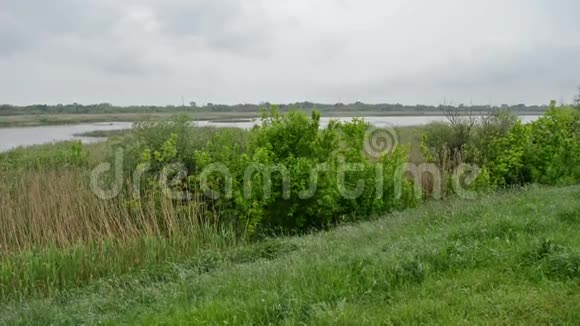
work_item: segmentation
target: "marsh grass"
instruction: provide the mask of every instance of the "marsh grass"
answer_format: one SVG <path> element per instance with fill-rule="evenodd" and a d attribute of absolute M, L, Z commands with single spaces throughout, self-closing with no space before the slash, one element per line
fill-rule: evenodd
<path fill-rule="evenodd" d="M 5 296 L 41 293 L 72 286 L 79 286 L 90 280 L 106 276 L 118 275 L 143 267 L 191 255 L 203 247 L 227 247 L 241 241 L 236 233 L 225 224 L 208 217 L 203 206 L 195 200 L 185 203 L 176 203 L 161 196 L 136 200 L 124 194 L 110 200 L 99 199 L 88 187 L 87 171 L 72 168 L 60 170 L 22 171 L 12 175 L 3 174 L 0 193 L 0 295 Z"/>
<path fill-rule="evenodd" d="M 19 148 L 0 154 L 0 298 L 6 298 L 45 295 L 58 290 L 84 286 L 92 280 L 111 277 L 144 269 L 154 269 L 155 265 L 189 257 L 202 249 L 234 246 L 245 241 L 235 227 L 220 219 L 220 215 L 214 208 L 209 212 L 206 204 L 196 196 L 186 201 L 172 201 L 158 191 L 143 191 L 137 199 L 130 190 L 130 180 L 126 179 L 120 194 L 111 200 L 99 199 L 89 186 L 91 169 L 99 163 L 110 161 L 118 144 L 135 144 L 134 133 L 116 135 L 107 142 L 85 146 L 76 141 Z M 217 131 L 210 128 L 191 129 L 191 151 L 207 141 L 208 135 Z M 140 128 L 139 134 L 159 131 Z M 153 141 L 158 134 L 147 134 Z"/>
<path fill-rule="evenodd" d="M 108 238 L 127 239 L 143 236 L 151 237 L 158 236 L 169 236 L 190 232 L 192 228 L 198 229 L 201 216 L 205 216 L 202 206 L 193 201 L 185 204 L 178 204 L 161 196 L 155 199 L 143 199 L 137 202 L 124 193 L 111 200 L 101 200 L 88 188 L 88 178 L 83 171 L 71 170 L 64 171 L 24 172 L 7 182 L 9 189 L 4 189 L 1 200 L 0 224 L 3 231 L 0 242 L 4 251 L 19 251 L 34 246 L 54 245 L 64 247 L 85 241 L 95 241 Z"/>

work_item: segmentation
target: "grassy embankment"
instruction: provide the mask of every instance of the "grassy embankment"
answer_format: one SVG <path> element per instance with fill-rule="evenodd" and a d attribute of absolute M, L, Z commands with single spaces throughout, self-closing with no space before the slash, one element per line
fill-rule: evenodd
<path fill-rule="evenodd" d="M 291 238 L 280 238 L 230 249 L 203 250 L 193 256 L 121 277 L 91 282 L 88 288 L 62 291 L 47 297 L 3 304 L 0 310 L 0 322 L 28 324 L 105 323 L 166 323 L 287 324 L 476 323 L 573 324 L 580 318 L 580 187 L 563 188 L 529 188 L 521 192 L 506 192 L 472 201 L 431 202 L 419 208 L 387 216 L 374 221 L 340 227 L 332 231 Z"/>

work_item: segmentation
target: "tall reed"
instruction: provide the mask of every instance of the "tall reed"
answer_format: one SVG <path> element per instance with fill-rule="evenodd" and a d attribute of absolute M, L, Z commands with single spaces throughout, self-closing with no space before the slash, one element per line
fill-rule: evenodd
<path fill-rule="evenodd" d="M 205 247 L 223 247 L 235 245 L 240 240 L 233 228 L 217 220 L 216 214 L 209 214 L 199 200 L 176 202 L 161 196 L 145 196 L 138 201 L 125 192 L 110 200 L 101 200 L 89 189 L 87 172 L 80 169 L 62 169 L 58 170 L 0 172 L 0 292 L 3 296 L 29 294 L 82 285 L 87 281 L 104 276 L 118 275 L 150 265 L 185 257 Z"/>

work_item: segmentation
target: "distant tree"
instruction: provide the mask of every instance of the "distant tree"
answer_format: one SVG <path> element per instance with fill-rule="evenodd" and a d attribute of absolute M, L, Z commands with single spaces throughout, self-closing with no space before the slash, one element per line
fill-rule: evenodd
<path fill-rule="evenodd" d="M 108 103 L 86 104 L 72 103 L 53 105 L 36 104 L 26 106 L 4 105 L 0 107 L 0 115 L 4 116 L 13 115 L 34 115 L 66 113 L 71 114 L 102 113 L 112 113 L 116 112 L 135 113 L 170 112 L 183 111 L 183 104 L 162 106 L 144 105 L 119 106 Z M 447 111 L 452 108 L 462 111 L 475 111 L 479 112 L 494 111 L 496 108 L 490 106 L 466 105 L 459 107 L 447 104 L 438 106 L 423 105 L 381 104 L 366 104 L 362 102 L 329 104 L 309 102 L 305 101 L 287 104 L 278 104 L 281 112 L 286 112 L 291 108 L 308 110 L 315 108 L 323 113 L 331 111 L 356 112 L 387 112 L 391 111 L 410 112 L 434 112 L 440 110 Z M 188 109 L 203 112 L 259 112 L 260 108 L 272 106 L 268 101 L 260 104 L 239 104 L 231 105 L 208 103 L 203 105 L 190 101 Z M 549 107 L 545 105 L 526 106 L 522 104 L 517 106 L 505 105 L 501 108 L 512 110 L 535 112 L 544 112 Z M 580 93 L 576 102 L 580 109 Z"/>
<path fill-rule="evenodd" d="M 466 146 L 472 139 L 477 120 L 476 115 L 472 107 L 467 107 L 461 104 L 457 108 L 450 105 L 442 106 L 442 110 L 449 123 L 450 131 L 450 135 L 445 146 L 451 159 L 457 164 L 461 162 Z"/>
<path fill-rule="evenodd" d="M 574 103 L 576 107 L 580 108 L 580 85 L 578 89 L 578 94 L 576 96 L 574 100 Z"/>

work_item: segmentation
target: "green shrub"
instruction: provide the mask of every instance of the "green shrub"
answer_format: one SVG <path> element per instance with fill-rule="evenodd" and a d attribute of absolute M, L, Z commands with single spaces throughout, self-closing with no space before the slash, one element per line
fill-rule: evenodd
<path fill-rule="evenodd" d="M 424 157 L 430 162 L 437 163 L 442 169 L 451 170 L 461 163 L 464 159 L 465 150 L 471 143 L 471 137 L 464 138 L 463 129 L 457 130 L 451 124 L 437 122 L 426 125 L 421 146 Z"/>
<path fill-rule="evenodd" d="M 554 101 L 550 110 L 536 122 L 524 125 L 513 112 L 505 111 L 498 111 L 484 118 L 473 126 L 472 133 L 467 137 L 464 125 L 438 123 L 427 126 L 421 146 L 424 157 L 430 162 L 437 163 L 443 173 L 452 173 L 459 164 L 466 163 L 480 167 L 482 172 L 471 186 L 472 190 L 488 190 L 497 187 L 504 187 L 535 182 L 546 184 L 572 184 L 580 181 L 580 111 L 569 107 L 556 107 Z"/>
<path fill-rule="evenodd" d="M 206 146 L 195 155 L 200 171 L 217 166 L 228 169 L 230 180 L 220 172 L 204 175 L 205 185 L 201 190 L 207 193 L 209 189 L 213 195 L 220 193 L 209 206 L 219 207 L 222 218 L 236 219 L 247 233 L 291 232 L 326 227 L 343 219 L 351 219 L 410 206 L 416 203 L 413 188 L 404 181 L 402 195 L 397 198 L 394 193 L 394 177 L 398 167 L 407 161 L 408 150 L 401 147 L 375 160 L 366 156 L 363 149 L 365 136 L 370 126 L 359 118 L 347 123 L 331 122 L 327 128 L 320 130 L 320 115 L 315 111 L 310 118 L 305 113 L 293 111 L 282 116 L 275 110 L 264 116 L 262 124 L 249 132 L 247 145 L 245 149 L 240 146 L 228 146 L 231 142 L 227 134 L 214 137 Z M 349 164 L 353 171 L 345 171 L 343 180 L 338 180 L 338 175 Z M 377 192 L 377 182 L 383 182 L 382 193 Z M 231 199 L 224 194 L 231 187 Z M 194 180 L 201 183 L 201 176 L 197 175 Z M 382 175 L 377 175 L 377 169 L 381 169 Z"/>
<path fill-rule="evenodd" d="M 531 172 L 533 181 L 548 184 L 570 184 L 580 182 L 580 111 L 569 107 L 557 107 L 552 102 L 552 107 L 543 117 L 531 124 L 531 140 L 527 155 L 527 164 Z"/>
<path fill-rule="evenodd" d="M 212 143 L 224 145 L 214 152 L 226 152 L 228 147 L 244 147 L 246 131 L 232 128 L 224 129 L 205 127 L 196 127 L 192 124 L 191 119 L 187 114 L 181 114 L 166 120 L 140 122 L 135 124 L 130 134 L 112 143 L 113 149 L 109 161 L 114 162 L 116 153 L 121 150 L 123 157 L 123 173 L 130 178 L 140 165 L 145 166 L 144 176 L 141 181 L 141 191 L 159 191 L 157 182 L 162 172 L 172 164 L 177 164 L 185 171 L 188 176 L 194 176 L 199 169 L 197 152 Z M 172 186 L 177 189 L 188 190 L 189 186 L 188 178 L 183 177 Z M 178 171 L 170 168 L 168 179 L 172 180 Z M 227 143 L 217 140 L 227 135 Z"/>
<path fill-rule="evenodd" d="M 163 166 L 169 163 L 179 162 L 183 164 L 189 169 L 195 169 L 195 164 L 193 158 L 193 154 L 196 149 L 202 146 L 200 139 L 203 134 L 192 128 L 190 116 L 184 115 L 179 115 L 167 120 L 136 123 L 133 129 L 136 144 L 136 153 L 132 154 L 137 157 L 139 163 L 147 162 L 151 164 L 151 170 L 155 172 L 159 172 Z M 136 168 L 137 162 L 130 162 L 129 165 L 131 169 Z"/>
<path fill-rule="evenodd" d="M 502 187 L 508 185 L 520 185 L 530 181 L 529 174 L 525 165 L 525 155 L 527 154 L 530 138 L 530 128 L 519 121 L 517 121 L 504 132 L 498 134 L 486 143 L 484 161 L 482 162 L 485 168 L 489 170 L 491 184 Z"/>

